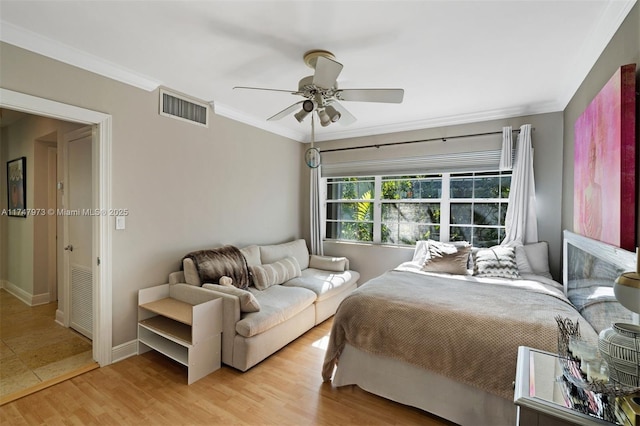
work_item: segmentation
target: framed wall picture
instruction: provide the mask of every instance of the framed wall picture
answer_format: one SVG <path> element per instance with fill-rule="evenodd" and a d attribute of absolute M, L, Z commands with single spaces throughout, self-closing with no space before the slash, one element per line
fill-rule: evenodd
<path fill-rule="evenodd" d="M 594 98 L 575 123 L 574 176 L 574 232 L 631 251 L 635 250 L 636 244 L 636 105 L 635 100 L 636 64 L 621 66 Z"/>
<path fill-rule="evenodd" d="M 23 157 L 7 162 L 8 207 L 8 216 L 26 217 L 26 157 Z"/>

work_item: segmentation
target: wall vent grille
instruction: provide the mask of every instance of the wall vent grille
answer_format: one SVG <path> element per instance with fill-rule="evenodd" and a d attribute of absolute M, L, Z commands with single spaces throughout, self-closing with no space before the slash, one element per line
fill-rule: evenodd
<path fill-rule="evenodd" d="M 71 321 L 70 326 L 92 340 L 93 316 L 93 277 L 91 269 L 80 265 L 71 264 Z"/>
<path fill-rule="evenodd" d="M 201 126 L 208 127 L 208 117 L 209 105 L 205 103 L 195 101 L 174 93 L 161 89 L 160 92 L 160 115 L 177 119 Z"/>

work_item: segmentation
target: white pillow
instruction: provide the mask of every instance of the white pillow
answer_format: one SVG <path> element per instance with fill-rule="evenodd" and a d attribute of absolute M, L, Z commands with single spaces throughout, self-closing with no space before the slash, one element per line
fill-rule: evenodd
<path fill-rule="evenodd" d="M 240 253 L 241 252 L 245 258 L 247 262 L 247 266 L 261 265 L 260 250 L 259 246 L 255 245 L 251 245 L 240 249 Z"/>
<path fill-rule="evenodd" d="M 259 246 L 261 262 L 263 264 L 269 264 L 288 257 L 295 257 L 301 269 L 307 269 L 309 264 L 309 253 L 305 239 L 299 239 L 287 243 L 272 245 Z"/>
<path fill-rule="evenodd" d="M 533 274 L 540 275 L 551 279 L 548 257 L 548 244 L 545 240 L 540 242 L 531 244 L 527 244 L 522 247 L 525 253 Z"/>
<path fill-rule="evenodd" d="M 347 257 L 337 257 L 325 256 L 311 255 L 309 262 L 309 267 L 322 270 L 336 272 L 342 272 L 346 270 L 347 261 Z"/>
<path fill-rule="evenodd" d="M 424 264 L 427 259 L 429 259 L 428 240 L 420 240 L 415 242 L 416 244 L 413 256 L 412 262 L 416 262 L 421 264 Z"/>

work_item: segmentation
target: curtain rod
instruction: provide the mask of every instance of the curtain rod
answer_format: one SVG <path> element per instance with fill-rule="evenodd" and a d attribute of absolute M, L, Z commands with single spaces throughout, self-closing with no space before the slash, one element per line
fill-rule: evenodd
<path fill-rule="evenodd" d="M 445 142 L 449 139 L 454 139 L 474 137 L 491 135 L 495 135 L 502 134 L 502 130 L 498 131 L 481 133 L 445 137 L 441 137 L 418 140 L 385 143 L 352 147 L 336 148 L 332 149 L 320 150 L 322 152 L 320 153 L 345 151 L 352 150 L 370 148 L 378 148 L 386 146 L 391 146 L 427 142 L 436 141 L 440 141 Z M 519 133 L 520 132 L 519 128 L 511 131 Z M 530 130 L 534 131 L 535 127 Z"/>

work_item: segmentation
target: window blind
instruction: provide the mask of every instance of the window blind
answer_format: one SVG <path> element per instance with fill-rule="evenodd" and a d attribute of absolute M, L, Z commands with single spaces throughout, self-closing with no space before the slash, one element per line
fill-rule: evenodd
<path fill-rule="evenodd" d="M 338 162 L 322 162 L 322 177 L 333 177 L 383 175 L 431 174 L 449 172 L 464 172 L 498 170 L 500 162 L 501 150 L 489 150 L 449 153 L 415 157 L 391 158 L 384 158 Z"/>

